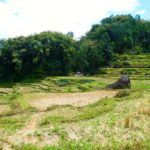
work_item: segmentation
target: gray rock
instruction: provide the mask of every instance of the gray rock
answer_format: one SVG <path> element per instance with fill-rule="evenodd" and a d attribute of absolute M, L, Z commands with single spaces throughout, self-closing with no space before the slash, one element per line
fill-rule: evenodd
<path fill-rule="evenodd" d="M 131 82 L 128 76 L 126 75 L 122 75 L 116 82 L 107 86 L 106 87 L 106 88 L 111 89 L 120 89 L 131 88 Z"/>
<path fill-rule="evenodd" d="M 145 77 L 150 77 L 150 74 L 145 74 Z"/>

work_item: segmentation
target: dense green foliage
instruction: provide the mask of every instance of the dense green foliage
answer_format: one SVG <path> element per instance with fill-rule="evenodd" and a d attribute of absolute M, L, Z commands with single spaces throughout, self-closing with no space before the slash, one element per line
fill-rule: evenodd
<path fill-rule="evenodd" d="M 138 16 L 133 17 L 130 15 L 119 15 L 117 16 L 111 16 L 102 20 L 100 24 L 96 24 L 92 26 L 91 30 L 87 33 L 85 37 L 82 38 L 79 45 L 80 49 L 78 56 L 81 59 L 80 62 L 78 61 L 80 69 L 84 72 L 83 68 L 87 71 L 85 72 L 94 73 L 101 66 L 110 66 L 112 62 L 113 59 L 117 60 L 116 54 L 134 54 L 149 53 L 150 51 L 150 23 L 149 21 L 141 20 L 140 16 L 136 15 Z"/>
<path fill-rule="evenodd" d="M 75 43 L 72 38 L 71 38 L 60 33 L 46 32 L 44 32 L 39 34 L 33 35 L 26 37 L 20 37 L 6 40 L 2 40 L 0 41 L 1 45 L 0 52 L 0 64 L 1 62 L 0 70 L 0 78 L 3 79 L 9 79 L 7 78 L 16 79 L 20 78 L 36 73 L 36 74 L 51 75 L 66 75 L 72 68 L 72 58 L 74 57 L 75 49 Z"/>
<path fill-rule="evenodd" d="M 133 54 L 150 53 L 150 22 L 142 19 L 138 15 L 134 17 L 130 15 L 119 15 L 117 16 L 111 16 L 104 19 L 98 24 L 93 25 L 90 31 L 83 37 L 78 41 L 73 40 L 73 36 L 70 36 L 71 32 L 67 35 L 64 35 L 60 33 L 52 32 L 45 32 L 38 34 L 33 35 L 26 37 L 22 37 L 12 38 L 5 40 L 0 40 L 0 79 L 10 79 L 12 80 L 21 79 L 27 76 L 35 74 L 38 75 L 66 75 L 72 72 L 80 71 L 86 74 L 93 74 L 97 73 L 98 69 L 103 66 L 112 66 L 112 60 L 114 65 L 114 59 L 116 61 L 116 65 L 118 65 L 117 58 L 116 56 L 122 54 Z"/>
<path fill-rule="evenodd" d="M 150 52 L 150 23 L 149 21 L 141 20 L 139 15 L 135 16 L 135 18 L 130 15 L 120 15 L 118 16 L 111 16 L 107 18 L 103 19 L 99 25 L 93 25 L 93 26 L 90 32 L 88 33 L 87 34 L 86 38 L 91 40 L 94 41 L 98 41 L 98 43 L 103 43 L 110 46 L 116 54 L 117 53 L 121 54 L 124 53 L 130 53 L 135 54 L 144 52 Z"/>

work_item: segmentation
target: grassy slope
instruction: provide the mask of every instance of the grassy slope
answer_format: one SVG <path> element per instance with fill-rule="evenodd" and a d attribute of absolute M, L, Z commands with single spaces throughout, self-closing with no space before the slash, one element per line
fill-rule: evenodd
<path fill-rule="evenodd" d="M 150 147 L 149 143 L 150 141 L 149 137 L 150 135 L 150 102 L 149 100 L 150 96 L 147 92 L 135 91 L 125 91 L 129 94 L 124 94 L 124 92 L 116 97 L 111 99 L 105 99 L 102 101 L 90 105 L 83 108 L 70 107 L 70 106 L 55 107 L 48 112 L 39 123 L 39 128 L 34 136 L 39 138 L 39 144 L 40 140 L 44 140 L 45 133 L 48 133 L 49 136 L 54 135 L 59 137 L 58 146 L 45 146 L 41 149 L 45 149 L 49 150 L 53 149 L 55 150 L 60 149 L 69 150 L 67 149 L 74 150 L 79 149 L 83 150 L 92 149 L 112 149 L 116 150 L 125 149 L 137 150 L 146 149 L 148 150 Z M 21 146 L 13 146 L 17 149 L 21 149 L 25 150 L 30 149 L 40 149 L 39 145 L 26 144 Z"/>
<path fill-rule="evenodd" d="M 38 80 L 27 80 L 20 83 L 10 84 L 2 84 L 0 90 L 4 91 L 2 92 L 0 96 L 0 108 L 4 108 L 4 106 L 7 108 L 6 111 L 0 111 L 0 129 L 5 131 L 7 134 L 7 131 L 14 133 L 18 129 L 23 126 L 23 125 L 27 119 L 27 117 L 22 117 L 22 115 L 28 116 L 29 117 L 33 113 L 39 111 L 34 108 L 31 107 L 28 103 L 28 99 L 33 99 L 39 95 L 39 93 L 56 92 L 69 92 L 88 91 L 92 90 L 101 89 L 110 81 L 113 81 L 111 80 L 103 80 L 103 83 L 101 78 L 91 77 L 83 77 L 79 78 L 71 77 L 47 77 L 49 78 Z"/>
<path fill-rule="evenodd" d="M 16 149 L 28 150 L 31 149 L 43 149 L 47 150 L 56 149 L 65 149 L 63 150 L 72 149 L 72 150 L 79 149 L 83 150 L 92 149 L 148 149 L 150 145 L 149 144 L 150 118 L 150 103 L 149 98 L 150 80 L 143 79 L 141 80 L 132 80 L 132 89 L 128 91 L 123 92 L 117 97 L 109 99 L 104 99 L 104 100 L 88 106 L 81 108 L 69 106 L 56 106 L 51 108 L 43 115 L 42 119 L 39 123 L 39 126 L 35 134 L 34 133 L 35 138 L 39 138 L 39 144 L 42 139 L 47 132 L 50 135 L 55 135 L 59 137 L 58 146 L 49 147 L 45 145 L 44 148 L 40 148 L 40 146 L 31 144 L 19 146 L 20 145 L 12 145 Z M 111 82 L 115 81 L 115 78 L 91 77 L 84 77 L 80 78 L 70 77 L 60 77 L 52 78 L 50 77 L 43 80 L 37 81 L 25 81 L 21 83 L 18 83 L 12 86 L 10 92 L 7 94 L 2 94 L 0 97 L 0 105 L 9 105 L 11 109 L 7 112 L 1 114 L 0 121 L 0 131 L 3 135 L 0 140 L 1 142 L 7 140 L 7 134 L 14 134 L 17 130 L 22 128 L 29 119 L 32 114 L 38 111 L 28 105 L 28 99 L 35 97 L 37 92 L 42 92 L 43 93 L 49 91 L 42 88 L 43 86 L 47 88 L 53 87 L 53 91 L 50 90 L 50 92 L 69 92 L 65 89 L 74 89 L 70 92 L 79 91 L 85 91 L 89 90 L 102 89 L 106 85 Z M 49 128 L 49 125 L 52 125 L 52 128 Z M 87 88 L 79 88 L 83 86 Z M 59 91 L 57 90 L 54 91 L 54 89 L 59 89 Z M 48 84 L 45 86 L 45 82 Z"/>

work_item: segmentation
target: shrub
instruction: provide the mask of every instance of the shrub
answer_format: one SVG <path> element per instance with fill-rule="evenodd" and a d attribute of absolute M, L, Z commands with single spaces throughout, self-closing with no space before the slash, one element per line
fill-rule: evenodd
<path fill-rule="evenodd" d="M 129 67 L 130 65 L 131 64 L 127 61 L 124 61 L 123 64 L 124 67 Z"/>
<path fill-rule="evenodd" d="M 114 68 L 121 68 L 122 66 L 122 62 L 118 61 L 113 63 Z"/>
<path fill-rule="evenodd" d="M 127 61 L 128 59 L 128 57 L 127 56 L 123 56 L 122 59 L 123 61 Z"/>
<path fill-rule="evenodd" d="M 117 93 L 115 97 L 118 98 L 120 98 L 125 97 L 130 95 L 130 91 L 124 90 L 125 91 L 121 91 Z"/>
<path fill-rule="evenodd" d="M 104 68 L 99 68 L 97 72 L 95 73 L 100 74 L 107 74 L 107 70 Z"/>

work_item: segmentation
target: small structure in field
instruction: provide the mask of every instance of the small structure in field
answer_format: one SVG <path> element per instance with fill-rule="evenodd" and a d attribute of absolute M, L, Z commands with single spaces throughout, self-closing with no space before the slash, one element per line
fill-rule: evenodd
<path fill-rule="evenodd" d="M 131 88 L 131 82 L 128 76 L 129 75 L 122 75 L 115 83 L 111 84 L 110 84 L 107 86 L 105 87 L 108 89 L 120 89 Z"/>
<path fill-rule="evenodd" d="M 75 76 L 78 77 L 82 77 L 83 75 L 83 73 L 81 72 L 76 72 Z"/>

